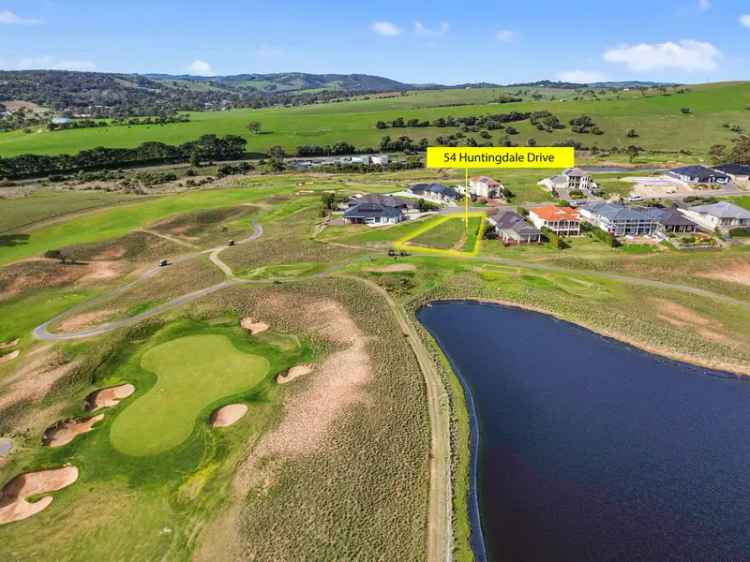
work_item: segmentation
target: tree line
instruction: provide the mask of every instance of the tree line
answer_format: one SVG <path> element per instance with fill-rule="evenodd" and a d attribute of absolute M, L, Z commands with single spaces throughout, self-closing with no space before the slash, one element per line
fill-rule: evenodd
<path fill-rule="evenodd" d="M 215 161 L 238 160 L 246 157 L 246 139 L 235 135 L 228 135 L 220 138 L 215 135 L 205 135 L 196 140 L 178 145 L 169 145 L 158 142 L 146 142 L 135 148 L 106 148 L 102 147 L 82 151 L 74 155 L 40 155 L 28 154 L 10 158 L 0 158 L 0 178 L 16 179 L 30 177 L 38 177 L 75 172 L 85 170 L 127 167 L 138 165 L 151 165 L 195 161 Z"/>

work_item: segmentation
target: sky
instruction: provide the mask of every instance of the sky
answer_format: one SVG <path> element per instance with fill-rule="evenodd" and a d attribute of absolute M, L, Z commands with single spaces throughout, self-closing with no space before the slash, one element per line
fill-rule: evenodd
<path fill-rule="evenodd" d="M 750 79 L 750 1 L 746 0 L 577 0 L 471 1 L 372 0 L 363 2 L 277 0 L 261 1 L 129 0 L 125 2 L 102 2 L 98 0 L 0 0 L 0 70 L 39 68 L 112 72 L 211 75 L 284 72 L 335 73 L 362 73 L 384 76 L 405 82 L 455 84 L 471 82 L 514 83 L 546 79 L 585 82 L 609 80 L 643 80 L 691 83 Z"/>

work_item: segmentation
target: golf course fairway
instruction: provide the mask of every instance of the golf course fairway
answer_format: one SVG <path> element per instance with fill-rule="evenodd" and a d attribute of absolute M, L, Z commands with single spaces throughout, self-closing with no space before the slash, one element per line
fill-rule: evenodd
<path fill-rule="evenodd" d="M 115 420 L 112 426 L 110 438 L 113 446 L 122 453 L 133 456 L 150 456 L 169 450 L 179 445 L 189 437 L 193 430 L 197 416 L 209 405 L 221 399 L 249 390 L 263 380 L 271 368 L 267 358 L 239 351 L 226 336 L 218 335 L 193 335 L 179 338 L 159 345 L 145 352 L 141 359 L 141 367 L 159 377 L 156 384 L 145 394 L 129 405 Z"/>

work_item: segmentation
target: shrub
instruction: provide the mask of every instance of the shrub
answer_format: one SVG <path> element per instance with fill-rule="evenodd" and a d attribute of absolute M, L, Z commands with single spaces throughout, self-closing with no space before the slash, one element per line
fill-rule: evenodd
<path fill-rule="evenodd" d="M 729 233 L 731 237 L 750 237 L 750 227 L 739 227 L 731 229 Z"/>

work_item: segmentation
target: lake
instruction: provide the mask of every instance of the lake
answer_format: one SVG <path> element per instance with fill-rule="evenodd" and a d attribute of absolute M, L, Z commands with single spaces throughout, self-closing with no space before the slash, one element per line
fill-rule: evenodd
<path fill-rule="evenodd" d="M 474 520 L 473 545 L 479 559 L 500 560 L 524 561 L 643 560 L 750 560 L 750 383 L 745 380 L 657 357 L 545 315 L 497 305 L 468 302 L 444 302 L 421 308 L 417 317 L 438 341 L 470 395 L 479 437 L 479 452 L 475 459 L 478 476 L 475 492 L 481 519 L 481 533 Z"/>

